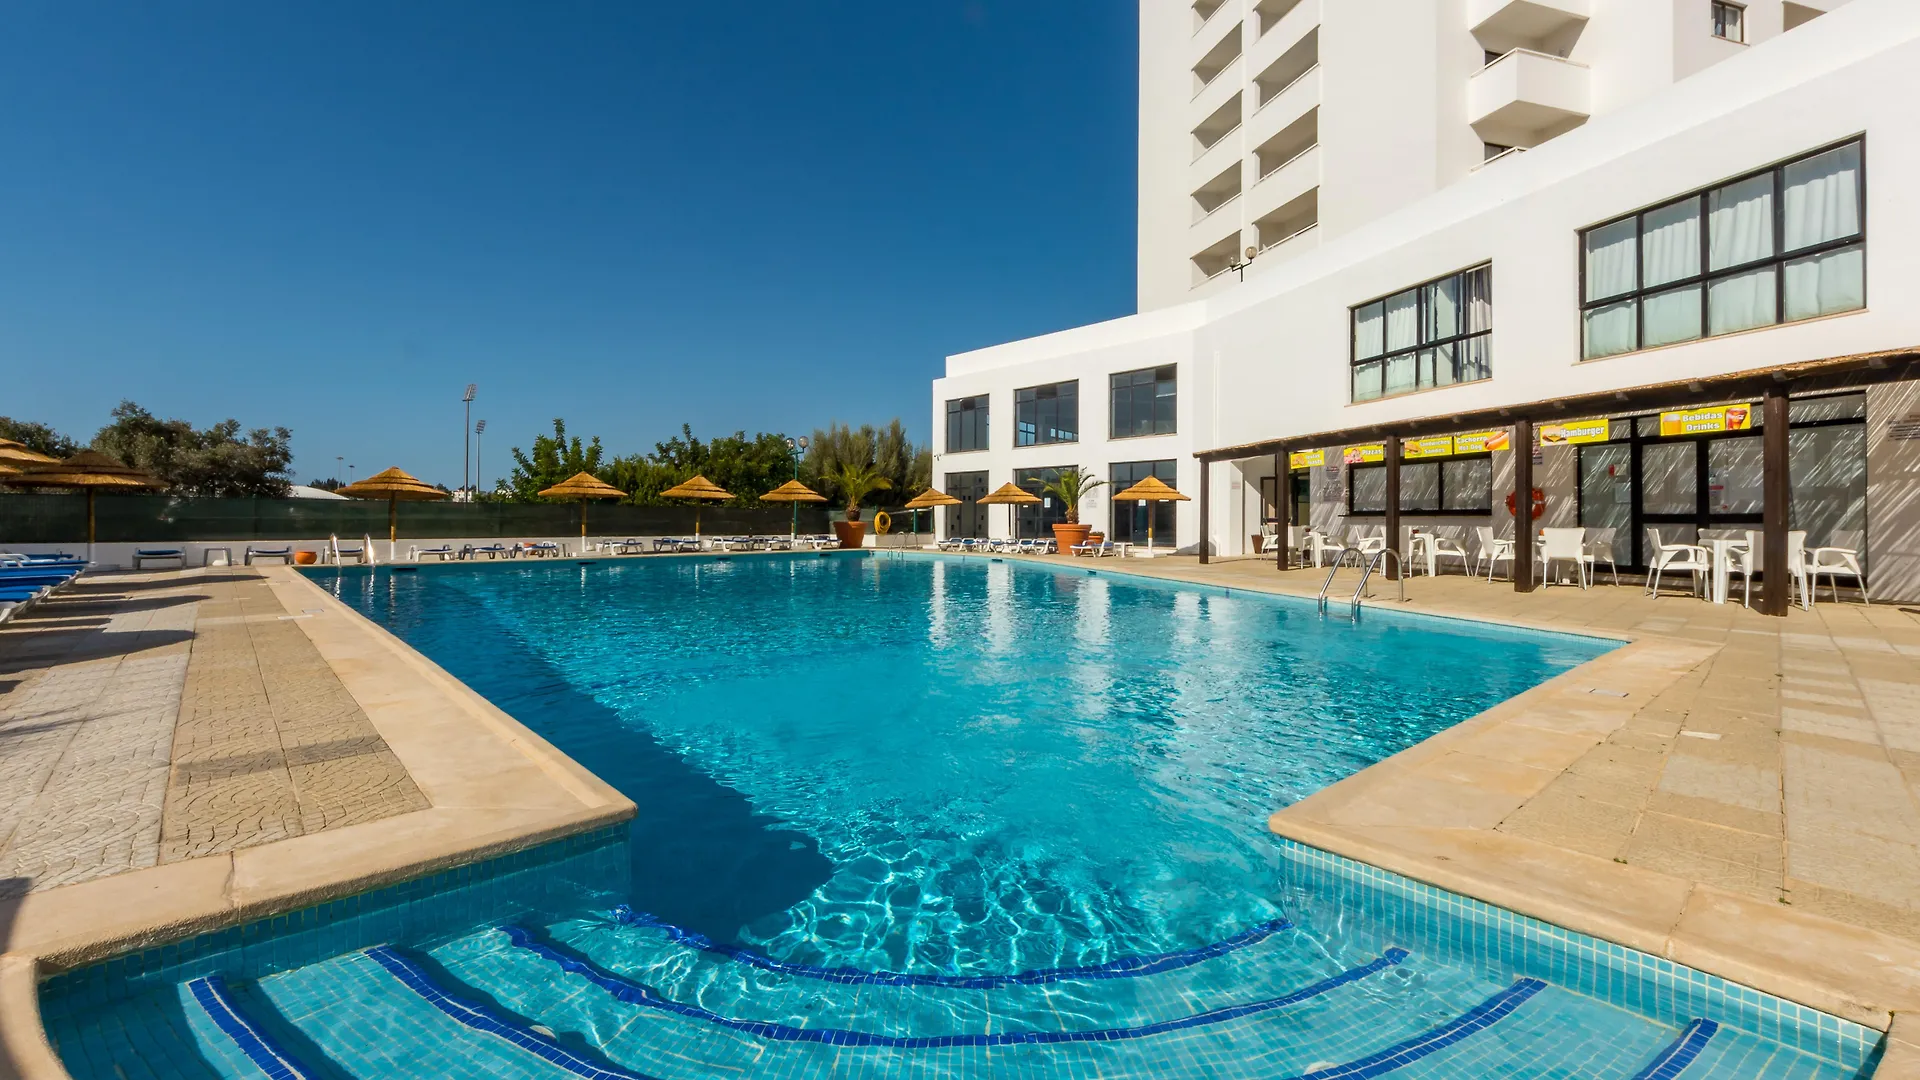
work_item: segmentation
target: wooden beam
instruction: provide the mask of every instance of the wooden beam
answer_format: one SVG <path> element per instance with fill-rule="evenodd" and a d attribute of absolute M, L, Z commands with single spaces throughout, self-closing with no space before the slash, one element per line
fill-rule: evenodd
<path fill-rule="evenodd" d="M 1212 462 L 1203 460 L 1200 465 L 1199 517 L 1200 519 L 1198 561 L 1202 564 L 1209 563 L 1210 503 L 1210 482 Z M 1154 505 L 1149 503 L 1149 513 Z"/>
<path fill-rule="evenodd" d="M 1531 419 L 1521 418 L 1513 424 L 1512 449 L 1514 456 L 1514 487 L 1513 491 L 1515 530 L 1512 569 L 1515 592 L 1529 592 L 1534 590 L 1533 570 L 1534 562 L 1534 523 L 1531 516 L 1531 494 L 1533 486 L 1533 467 L 1534 429 Z"/>
<path fill-rule="evenodd" d="M 1277 570 L 1284 571 L 1290 566 L 1289 537 L 1289 523 L 1291 495 L 1291 476 L 1288 450 L 1283 447 L 1275 451 L 1274 458 L 1275 479 L 1274 484 L 1275 499 L 1274 508 L 1276 531 L 1275 541 Z"/>
<path fill-rule="evenodd" d="M 1788 398 L 1783 385 L 1767 388 L 1763 403 L 1763 536 L 1759 567 L 1764 576 L 1760 610 L 1763 614 L 1785 617 L 1790 607 L 1793 576 L 1789 567 L 1788 534 L 1791 501 Z"/>
<path fill-rule="evenodd" d="M 1396 552 L 1400 552 L 1401 482 L 1401 441 L 1390 432 L 1384 436 L 1383 454 L 1386 472 L 1385 515 L 1386 548 Z M 1403 570 L 1398 560 L 1383 560 L 1382 573 L 1387 580 L 1394 580 Z"/>

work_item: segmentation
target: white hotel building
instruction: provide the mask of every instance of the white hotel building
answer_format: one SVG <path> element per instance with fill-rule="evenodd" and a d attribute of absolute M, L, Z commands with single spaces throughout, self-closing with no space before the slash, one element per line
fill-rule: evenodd
<path fill-rule="evenodd" d="M 1275 517 L 1336 532 L 1429 526 L 1475 550 L 1481 527 L 1513 537 L 1510 495 L 1543 502 L 1538 524 L 1613 528 L 1620 567 L 1643 566 L 1648 529 L 1689 542 L 1703 528 L 1749 528 L 1861 549 L 1874 598 L 1920 599 L 1920 64 L 1920 0 L 1141 0 L 1138 315 L 952 356 L 932 392 L 935 485 L 969 502 L 942 512 L 942 535 L 1006 535 L 1008 510 L 971 501 L 1010 480 L 1036 491 L 1050 470 L 1076 464 L 1122 485 L 1154 474 L 1195 498 L 1155 510 L 1159 542 L 1216 556 L 1245 554 Z M 1107 502 L 1104 488 L 1081 516 L 1120 541 L 1143 538 L 1146 508 Z M 1020 509 L 1023 536 L 1060 517 L 1052 504 Z M 1547 429 L 1540 451 L 1518 458 L 1499 444 L 1533 443 Z"/>

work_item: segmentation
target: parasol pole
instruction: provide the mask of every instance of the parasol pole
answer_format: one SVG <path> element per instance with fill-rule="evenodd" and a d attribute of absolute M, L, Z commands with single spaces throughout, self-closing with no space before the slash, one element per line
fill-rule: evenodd
<path fill-rule="evenodd" d="M 86 490 L 87 510 L 87 562 L 91 564 L 93 559 L 96 531 L 95 500 L 95 489 L 89 486 Z"/>
<path fill-rule="evenodd" d="M 397 542 L 397 494 L 390 494 L 389 507 L 389 563 L 397 562 L 396 546 Z"/>
<path fill-rule="evenodd" d="M 587 551 L 587 501 L 583 497 L 579 502 L 580 535 L 581 541 L 579 555 L 585 555 Z"/>

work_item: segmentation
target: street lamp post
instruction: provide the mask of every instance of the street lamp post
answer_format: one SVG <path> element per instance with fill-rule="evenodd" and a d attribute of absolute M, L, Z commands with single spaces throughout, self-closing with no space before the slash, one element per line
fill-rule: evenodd
<path fill-rule="evenodd" d="M 801 460 L 809 446 L 809 440 L 807 436 L 800 436 L 797 441 L 790 437 L 785 440 L 793 466 L 793 478 L 796 482 L 798 478 L 798 466 Z M 798 500 L 792 504 L 791 539 L 797 540 L 797 520 Z"/>
<path fill-rule="evenodd" d="M 470 493 L 469 502 L 477 495 L 478 481 L 483 478 L 483 468 L 481 462 L 481 441 L 486 425 L 486 420 L 482 419 L 474 424 L 474 492 Z"/>
<path fill-rule="evenodd" d="M 471 498 L 471 481 L 470 458 L 471 444 L 468 437 L 468 432 L 471 427 L 471 405 L 476 395 L 477 385 L 471 383 L 466 385 L 462 400 L 464 405 L 463 434 L 463 488 Z"/>
<path fill-rule="evenodd" d="M 334 479 L 336 486 L 339 486 L 338 476 L 344 469 L 344 459 L 343 455 L 336 455 L 336 471 Z"/>

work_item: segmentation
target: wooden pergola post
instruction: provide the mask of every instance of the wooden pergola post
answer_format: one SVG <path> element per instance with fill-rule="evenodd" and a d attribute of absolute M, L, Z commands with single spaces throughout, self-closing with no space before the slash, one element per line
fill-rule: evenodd
<path fill-rule="evenodd" d="M 1791 501 L 1788 397 L 1784 387 L 1777 384 L 1766 390 L 1763 401 L 1763 532 L 1760 568 L 1764 576 L 1760 610 L 1764 615 L 1784 617 L 1789 612 L 1794 575 L 1789 565 L 1788 534 Z"/>
<path fill-rule="evenodd" d="M 1287 570 L 1290 564 L 1289 538 L 1290 526 L 1289 520 L 1291 487 L 1290 456 L 1288 449 L 1283 447 L 1274 454 L 1275 494 L 1274 512 L 1276 527 L 1275 534 L 1276 568 L 1281 571 Z"/>
<path fill-rule="evenodd" d="M 1514 457 L 1514 509 L 1515 533 L 1512 563 L 1512 573 L 1515 592 L 1533 592 L 1534 530 L 1531 512 L 1532 507 L 1534 430 L 1531 419 L 1521 418 L 1514 423 L 1512 441 Z"/>
<path fill-rule="evenodd" d="M 1385 436 L 1383 451 L 1386 473 L 1385 515 L 1386 549 L 1396 552 L 1395 560 L 1383 560 L 1383 576 L 1390 581 L 1402 575 L 1404 570 L 1399 561 L 1401 557 L 1400 550 L 1401 482 L 1401 443 L 1398 437 L 1390 433 Z"/>
<path fill-rule="evenodd" d="M 1200 520 L 1199 536 L 1198 561 L 1202 564 L 1209 563 L 1210 495 L 1211 458 L 1200 458 L 1199 516 Z M 1151 505 L 1148 513 L 1153 512 Z"/>

